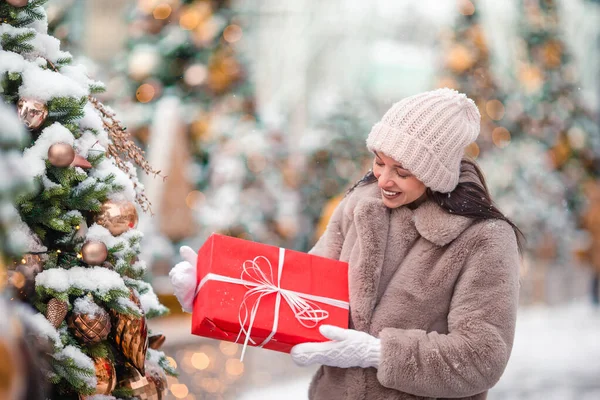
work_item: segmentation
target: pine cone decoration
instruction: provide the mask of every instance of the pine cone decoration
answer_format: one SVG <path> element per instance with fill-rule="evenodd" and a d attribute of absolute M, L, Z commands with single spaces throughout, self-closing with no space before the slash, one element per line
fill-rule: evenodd
<path fill-rule="evenodd" d="M 137 317 L 121 314 L 111 309 L 113 327 L 111 336 L 113 337 L 115 343 L 125 357 L 139 370 L 142 375 L 145 373 L 145 365 L 146 353 L 148 346 L 148 333 L 145 316 Z M 132 290 L 129 299 L 134 302 L 143 313 L 140 301 Z"/>
<path fill-rule="evenodd" d="M 103 308 L 102 311 L 99 315 L 95 315 L 72 313 L 68 319 L 68 325 L 75 337 L 84 343 L 97 343 L 106 339 L 111 329 L 111 323 L 109 315 Z"/>
<path fill-rule="evenodd" d="M 67 302 L 60 300 L 56 298 L 52 298 L 48 303 L 45 316 L 52 325 L 57 328 L 61 325 L 65 318 L 68 310 L 68 306 Z"/>

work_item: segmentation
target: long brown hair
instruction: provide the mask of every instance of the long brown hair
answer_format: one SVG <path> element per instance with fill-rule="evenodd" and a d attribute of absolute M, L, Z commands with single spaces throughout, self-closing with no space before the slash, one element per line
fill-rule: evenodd
<path fill-rule="evenodd" d="M 449 193 L 436 192 L 427 188 L 427 198 L 435 202 L 443 209 L 450 214 L 463 216 L 477 220 L 498 219 L 505 221 L 512 227 L 515 233 L 519 249 L 522 254 L 525 242 L 525 237 L 522 231 L 507 217 L 499 210 L 492 200 L 483 174 L 476 162 L 465 158 L 461 161 L 461 173 L 467 173 L 476 174 L 471 178 L 477 178 L 459 182 L 455 189 Z M 371 169 L 366 175 L 357 182 L 348 190 L 347 194 L 351 193 L 357 186 L 369 184 L 376 182 L 377 180 Z"/>

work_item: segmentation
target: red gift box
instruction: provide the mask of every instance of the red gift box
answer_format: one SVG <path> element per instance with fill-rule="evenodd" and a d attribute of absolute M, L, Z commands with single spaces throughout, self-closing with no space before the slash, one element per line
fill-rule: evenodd
<path fill-rule="evenodd" d="M 318 326 L 322 323 L 347 328 L 349 316 L 348 305 L 348 263 L 217 234 L 212 234 L 198 252 L 197 273 L 197 295 L 194 301 L 192 320 L 192 334 L 215 339 L 247 344 L 288 353 L 294 345 L 307 342 L 322 342 L 328 340 L 319 333 Z M 246 339 L 248 331 L 251 335 Z"/>

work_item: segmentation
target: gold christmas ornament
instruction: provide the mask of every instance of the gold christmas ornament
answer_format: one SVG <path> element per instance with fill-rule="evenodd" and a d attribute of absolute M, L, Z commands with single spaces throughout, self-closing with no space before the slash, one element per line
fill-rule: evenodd
<path fill-rule="evenodd" d="M 95 394 L 105 395 L 109 395 L 115 388 L 117 383 L 117 377 L 114 365 L 109 359 L 99 357 L 94 359 L 95 371 L 97 379 L 96 391 Z"/>
<path fill-rule="evenodd" d="M 92 168 L 92 164 L 86 159 L 83 157 L 79 155 L 75 155 L 74 159 L 73 160 L 70 165 L 70 167 L 79 167 L 84 169 L 88 169 Z"/>
<path fill-rule="evenodd" d="M 125 370 L 121 376 L 117 386 L 119 388 L 123 388 L 128 389 L 132 392 L 131 395 L 141 400 L 162 400 L 162 396 L 158 391 L 154 381 L 150 381 L 135 368 L 127 363 Z"/>
<path fill-rule="evenodd" d="M 164 343 L 166 339 L 166 337 L 162 334 L 156 334 L 149 337 L 149 342 L 148 347 L 154 350 L 157 350 L 161 348 Z"/>
<path fill-rule="evenodd" d="M 84 244 L 81 251 L 82 255 L 83 261 L 89 265 L 98 266 L 105 262 L 108 256 L 108 250 L 105 244 L 101 242 L 97 241 L 89 241 Z"/>
<path fill-rule="evenodd" d="M 53 166 L 62 168 L 67 167 L 74 161 L 75 157 L 75 152 L 72 146 L 68 144 L 64 143 L 58 143 L 51 145 L 48 151 L 48 160 Z"/>
<path fill-rule="evenodd" d="M 6 0 L 6 2 L 15 7 L 23 7 L 28 4 L 28 0 Z"/>
<path fill-rule="evenodd" d="M 109 230 L 109 231 L 113 236 L 117 236 L 136 227 L 138 222 L 138 214 L 135 206 L 132 202 L 126 201 L 117 201 L 107 200 L 102 205 L 101 210 L 95 217 L 95 222 Z"/>
<path fill-rule="evenodd" d="M 67 314 L 68 308 L 67 302 L 60 300 L 56 298 L 52 298 L 48 303 L 45 315 L 49 322 L 56 328 L 60 326 L 64 320 Z"/>
<path fill-rule="evenodd" d="M 148 381 L 152 384 L 156 392 L 155 396 L 150 398 L 160 400 L 166 399 L 168 387 L 168 383 L 166 374 L 161 367 L 157 363 L 152 361 L 146 360 L 145 366 L 146 371 L 145 376 Z"/>
<path fill-rule="evenodd" d="M 40 255 L 30 254 L 25 254 L 20 261 L 7 272 L 8 282 L 14 289 L 21 300 L 27 300 L 32 298 L 35 293 L 35 279 L 36 275 L 43 271 L 43 259 Z"/>
<path fill-rule="evenodd" d="M 34 99 L 20 98 L 17 104 L 17 109 L 19 118 L 28 129 L 37 129 L 44 123 L 48 115 L 48 109 L 45 103 Z"/>
<path fill-rule="evenodd" d="M 145 361 L 148 344 L 148 332 L 145 318 L 141 304 L 137 296 L 131 291 L 130 296 L 130 300 L 136 304 L 142 313 L 142 317 L 138 317 L 122 314 L 111 309 L 112 321 L 112 330 L 111 335 L 115 343 L 125 357 L 143 374 L 145 366 Z"/>
<path fill-rule="evenodd" d="M 101 309 L 101 313 L 93 315 L 76 313 L 72 313 L 68 318 L 68 325 L 74 336 L 83 343 L 86 344 L 97 343 L 107 338 L 111 328 L 111 323 L 109 315 L 104 309 Z"/>

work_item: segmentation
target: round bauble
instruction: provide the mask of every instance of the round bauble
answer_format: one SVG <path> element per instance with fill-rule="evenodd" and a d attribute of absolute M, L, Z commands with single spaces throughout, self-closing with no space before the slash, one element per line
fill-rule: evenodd
<path fill-rule="evenodd" d="M 135 205 L 129 201 L 119 201 L 107 200 L 102 204 L 100 212 L 95 217 L 95 222 L 109 230 L 109 231 L 113 236 L 117 236 L 136 227 L 138 222 L 138 214 Z"/>
<path fill-rule="evenodd" d="M 103 264 L 106 260 L 108 256 L 108 250 L 105 244 L 101 242 L 97 241 L 87 241 L 83 246 L 81 252 L 83 261 L 88 264 L 94 266 L 98 266 Z"/>
<path fill-rule="evenodd" d="M 56 143 L 49 147 L 48 154 L 48 159 L 51 164 L 56 167 L 64 168 L 69 166 L 74 161 L 75 157 L 75 152 L 72 146 L 68 144 L 64 143 Z"/>
<path fill-rule="evenodd" d="M 20 98 L 17 104 L 18 117 L 28 129 L 37 129 L 44 123 L 48 115 L 48 109 L 45 103 L 34 99 Z"/>

